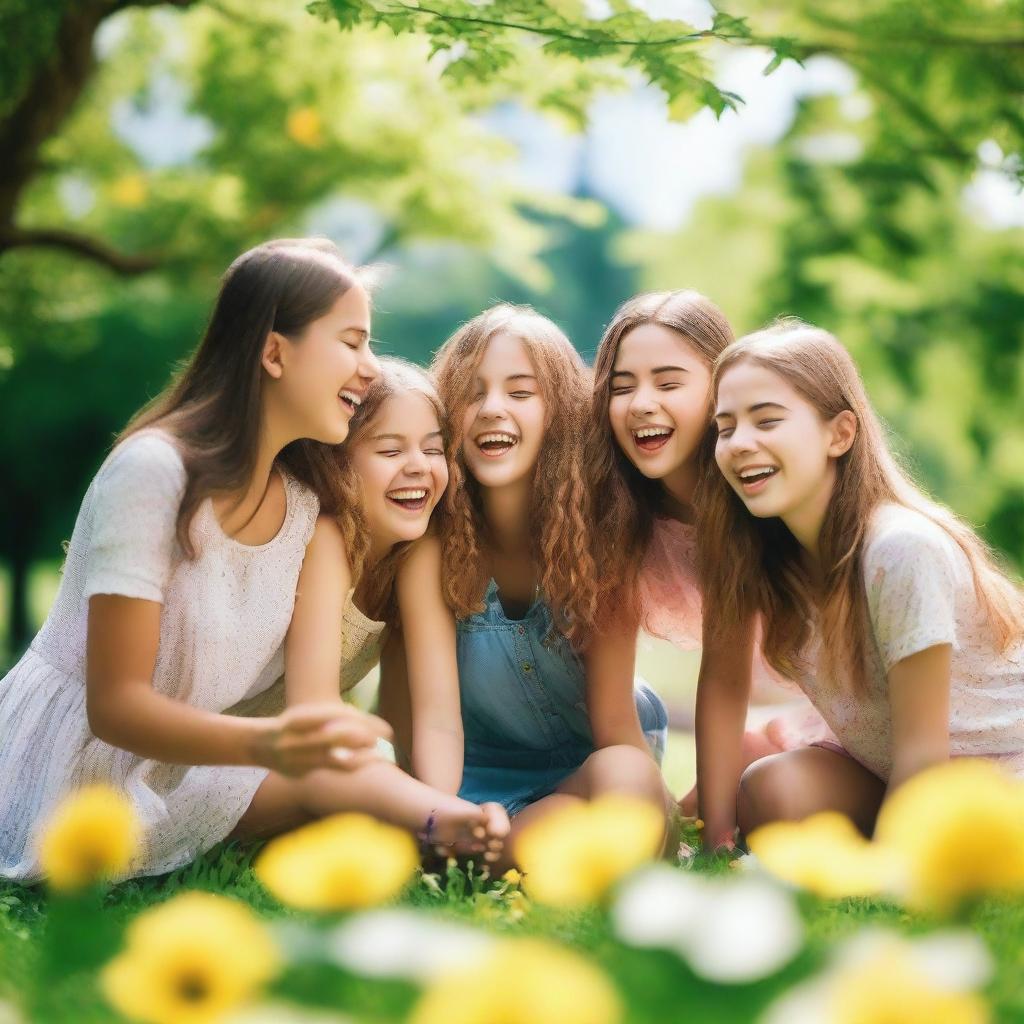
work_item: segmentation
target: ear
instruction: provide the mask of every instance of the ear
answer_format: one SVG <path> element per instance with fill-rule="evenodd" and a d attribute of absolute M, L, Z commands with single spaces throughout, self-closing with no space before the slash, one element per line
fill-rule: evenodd
<path fill-rule="evenodd" d="M 261 365 L 271 378 L 280 379 L 283 373 L 283 361 L 284 349 L 287 339 L 277 331 L 271 331 L 267 337 L 261 355 Z"/>
<path fill-rule="evenodd" d="M 837 458 L 847 453 L 852 446 L 856 438 L 858 430 L 858 422 L 854 413 L 849 410 L 844 410 L 831 420 L 830 427 L 832 438 L 828 450 L 828 456 Z"/>

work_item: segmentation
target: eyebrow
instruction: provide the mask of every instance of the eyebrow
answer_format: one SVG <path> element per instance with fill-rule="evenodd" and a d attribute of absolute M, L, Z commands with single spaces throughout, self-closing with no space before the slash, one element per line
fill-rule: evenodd
<path fill-rule="evenodd" d="M 374 436 L 370 439 L 374 442 L 380 442 L 386 440 L 405 441 L 407 436 L 397 433 L 387 433 Z M 438 430 L 426 435 L 425 439 L 431 439 L 437 437 L 442 437 L 442 431 Z"/>
<path fill-rule="evenodd" d="M 521 380 L 531 380 L 536 381 L 535 374 L 525 373 L 511 375 L 506 378 L 506 382 Z"/>
<path fill-rule="evenodd" d="M 689 373 L 689 369 L 679 366 L 662 366 L 655 368 L 651 371 L 652 375 L 657 375 L 662 373 L 671 372 Z M 633 371 L 623 370 L 613 371 L 611 377 L 624 376 L 629 376 L 634 377 L 637 375 Z"/>
<path fill-rule="evenodd" d="M 338 333 L 341 334 L 352 332 L 359 334 L 364 339 L 370 337 L 370 332 L 364 328 L 353 326 L 349 326 L 340 329 Z"/>
<path fill-rule="evenodd" d="M 785 411 L 791 411 L 780 403 L 768 401 L 759 403 L 749 407 L 747 412 L 752 413 L 767 408 L 776 408 Z M 727 410 L 716 414 L 714 419 L 731 418 L 735 418 L 735 414 Z"/>

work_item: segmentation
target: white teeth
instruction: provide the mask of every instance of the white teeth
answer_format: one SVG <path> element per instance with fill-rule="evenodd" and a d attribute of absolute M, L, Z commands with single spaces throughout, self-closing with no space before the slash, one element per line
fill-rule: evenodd
<path fill-rule="evenodd" d="M 775 467 L 759 467 L 741 471 L 737 474 L 742 481 L 750 481 L 774 474 L 777 471 Z"/>
<path fill-rule="evenodd" d="M 347 389 L 342 389 L 339 393 L 339 397 L 349 401 L 357 408 L 361 405 L 362 398 L 354 392 Z"/>
<path fill-rule="evenodd" d="M 419 500 L 425 498 L 427 494 L 426 489 L 405 489 L 387 493 L 388 497 L 395 500 Z"/>
<path fill-rule="evenodd" d="M 513 444 L 517 443 L 518 438 L 510 433 L 502 432 L 490 432 L 479 435 L 476 439 L 476 443 L 479 445 L 486 443 L 502 443 Z"/>
<path fill-rule="evenodd" d="M 633 431 L 634 435 L 637 439 L 641 439 L 653 437 L 667 436 L 672 433 L 672 429 L 665 427 L 647 427 Z"/>

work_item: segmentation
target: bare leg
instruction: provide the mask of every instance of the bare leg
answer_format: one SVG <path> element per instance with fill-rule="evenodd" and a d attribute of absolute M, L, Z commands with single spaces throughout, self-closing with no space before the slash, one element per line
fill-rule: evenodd
<path fill-rule="evenodd" d="M 748 730 L 744 733 L 741 750 L 744 768 L 761 758 L 782 752 L 783 748 L 774 741 L 764 729 L 760 730 Z M 689 817 L 695 817 L 698 813 L 698 788 L 696 784 L 679 800 L 679 807 L 682 813 Z"/>
<path fill-rule="evenodd" d="M 750 765 L 741 778 L 737 802 L 737 815 L 741 833 L 745 835 L 762 824 L 777 820 L 800 820 L 819 811 L 834 810 L 844 814 L 866 835 L 871 835 L 885 791 L 884 783 L 851 757 L 820 747 L 806 747 L 765 757 Z"/>
<path fill-rule="evenodd" d="M 381 654 L 377 713 L 390 724 L 394 732 L 394 743 L 397 763 L 408 772 L 411 767 L 412 729 L 411 703 L 403 636 L 401 631 L 396 629 L 391 632 Z"/>
<path fill-rule="evenodd" d="M 317 770 L 296 780 L 271 772 L 257 791 L 249 807 L 232 834 L 232 838 L 248 840 L 266 837 L 328 815 L 344 811 L 362 811 L 418 834 L 425 830 L 429 817 L 434 819 L 430 838 L 441 844 L 454 843 L 459 853 L 483 853 L 489 848 L 489 829 L 501 830 L 503 815 L 448 794 L 441 793 L 411 777 L 394 765 L 377 761 L 351 771 Z"/>
<path fill-rule="evenodd" d="M 675 803 L 665 784 L 659 766 L 649 754 L 631 745 L 618 745 L 595 750 L 575 772 L 562 782 L 554 793 L 535 802 L 514 817 L 499 870 L 514 866 L 516 839 L 526 827 L 543 817 L 573 804 L 613 793 L 631 796 L 651 803 L 666 815 L 666 823 L 672 822 L 675 815 Z M 674 853 L 676 843 L 675 827 L 666 828 L 667 849 Z"/>

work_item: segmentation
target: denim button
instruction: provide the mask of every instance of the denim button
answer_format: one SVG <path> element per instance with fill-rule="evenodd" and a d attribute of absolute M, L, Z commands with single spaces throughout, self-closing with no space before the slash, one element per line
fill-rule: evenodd
<path fill-rule="evenodd" d="M 532 671 L 532 665 L 528 662 L 523 662 L 522 667 L 523 671 L 528 672 Z"/>
<path fill-rule="evenodd" d="M 520 625 L 517 630 L 519 635 L 525 635 L 526 631 L 525 626 Z"/>

